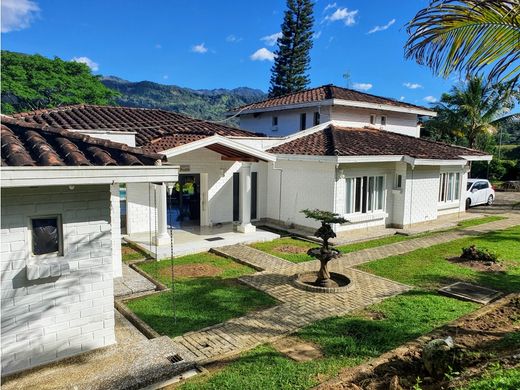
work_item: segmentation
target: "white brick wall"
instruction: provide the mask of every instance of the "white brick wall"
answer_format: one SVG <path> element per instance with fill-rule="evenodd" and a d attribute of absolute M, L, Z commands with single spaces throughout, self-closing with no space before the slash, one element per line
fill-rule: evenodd
<path fill-rule="evenodd" d="M 15 189 L 2 189 L 1 222 L 1 338 L 1 357 L 2 375 L 25 369 L 61 358 L 115 343 L 113 301 L 112 242 L 110 220 L 110 190 L 108 185 L 99 186 L 76 186 L 72 191 L 67 187 L 46 187 Z M 43 278 L 29 281 L 26 277 L 26 265 L 44 260 L 34 258 L 31 254 L 28 225 L 31 217 L 39 215 L 60 215 L 63 225 L 63 256 L 51 258 L 45 261 L 69 262 L 71 274 L 64 276 Z"/>

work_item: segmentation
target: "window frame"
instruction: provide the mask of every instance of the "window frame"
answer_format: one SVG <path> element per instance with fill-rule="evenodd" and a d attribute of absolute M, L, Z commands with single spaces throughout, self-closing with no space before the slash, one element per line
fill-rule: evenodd
<path fill-rule="evenodd" d="M 381 126 L 386 126 L 387 124 L 387 116 L 385 115 L 381 115 L 380 120 Z"/>
<path fill-rule="evenodd" d="M 462 177 L 460 172 L 450 171 L 440 172 L 439 177 L 438 205 L 439 204 L 456 203 L 460 201 L 461 196 L 461 191 Z"/>
<path fill-rule="evenodd" d="M 272 130 L 277 130 L 278 128 L 278 116 L 272 116 L 272 122 L 271 126 Z"/>
<path fill-rule="evenodd" d="M 63 229 L 62 214 L 47 214 L 45 215 L 36 215 L 28 217 L 28 238 L 29 254 L 31 258 L 36 259 L 44 259 L 60 257 L 64 257 L 64 240 Z M 55 218 L 57 222 L 58 234 L 58 250 L 56 251 L 43 254 L 35 254 L 34 251 L 33 226 L 33 221 L 41 219 L 53 219 Z"/>
<path fill-rule="evenodd" d="M 305 113 L 301 113 L 300 116 L 300 131 L 302 131 L 306 129 L 307 127 L 307 114 Z"/>
<path fill-rule="evenodd" d="M 315 111 L 313 115 L 313 126 L 315 126 L 319 125 L 321 120 L 321 116 L 319 111 Z"/>
<path fill-rule="evenodd" d="M 369 121 L 370 125 L 376 125 L 376 115 L 374 114 L 370 114 L 370 116 Z"/>
<path fill-rule="evenodd" d="M 371 215 L 386 212 L 386 200 L 387 196 L 386 185 L 386 174 L 367 174 L 366 175 L 352 176 L 345 177 L 345 215 Z M 379 202 L 381 202 L 380 208 L 376 208 Z M 378 180 L 382 178 L 381 182 Z"/>

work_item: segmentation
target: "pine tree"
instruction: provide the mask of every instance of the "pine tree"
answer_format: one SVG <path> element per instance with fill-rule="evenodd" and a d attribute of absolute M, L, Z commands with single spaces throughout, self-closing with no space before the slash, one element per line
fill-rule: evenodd
<path fill-rule="evenodd" d="M 284 20 L 281 27 L 282 35 L 278 40 L 278 47 L 275 53 L 276 57 L 272 70 L 269 93 L 269 97 L 274 97 L 303 90 L 306 88 L 310 81 L 309 77 L 306 73 L 310 67 L 310 51 L 313 45 L 313 32 L 312 30 L 314 21 L 313 12 L 313 2 L 310 0 L 287 0 L 287 9 L 284 15 Z"/>

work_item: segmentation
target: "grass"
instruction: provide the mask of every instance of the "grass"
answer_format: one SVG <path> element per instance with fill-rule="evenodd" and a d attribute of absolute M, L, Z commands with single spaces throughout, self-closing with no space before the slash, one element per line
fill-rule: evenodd
<path fill-rule="evenodd" d="M 129 262 L 148 258 L 147 254 L 132 247 L 127 244 L 122 244 L 121 248 L 122 250 L 122 258 L 123 262 Z"/>
<path fill-rule="evenodd" d="M 336 249 L 343 253 L 349 253 L 404 241 L 439 234 L 448 231 L 458 229 L 465 229 L 471 227 L 504 219 L 504 217 L 496 216 L 488 216 L 484 217 L 471 219 L 459 222 L 457 226 L 452 228 L 440 231 L 430 232 L 408 236 L 399 234 L 384 237 L 355 243 L 345 245 L 337 246 Z M 295 238 L 286 237 L 266 242 L 258 243 L 250 245 L 254 248 L 294 263 L 298 263 L 313 260 L 313 258 L 305 253 L 308 249 L 318 246 L 318 244 L 305 241 Z M 294 247 L 294 249 L 301 248 L 302 253 L 289 253 L 282 247 Z"/>
<path fill-rule="evenodd" d="M 306 362 L 296 362 L 286 357 L 270 346 L 264 345 L 246 353 L 220 370 L 203 377 L 195 378 L 179 387 L 183 390 L 208 389 L 273 389 L 306 389 L 312 387 L 338 373 L 342 368 L 355 366 L 381 354 L 476 309 L 476 304 L 456 300 L 425 291 L 413 291 L 391 298 L 351 315 L 323 320 L 302 329 L 296 336 L 314 343 L 320 346 L 324 354 L 324 358 Z M 377 312 L 382 314 L 383 320 L 374 320 L 369 317 L 368 312 Z"/>
<path fill-rule="evenodd" d="M 189 265 L 201 265 L 219 268 L 220 274 L 209 277 L 175 277 L 174 294 L 170 291 L 137 299 L 127 302 L 128 307 L 140 318 L 148 324 L 160 334 L 172 337 L 222 322 L 232 318 L 241 316 L 250 311 L 265 308 L 275 304 L 275 300 L 266 294 L 238 283 L 236 277 L 255 272 L 252 268 L 238 264 L 228 259 L 220 257 L 210 253 L 202 253 L 178 258 L 174 260 L 176 266 Z M 157 262 L 141 263 L 139 267 L 167 286 L 172 287 L 170 265 L 170 259 Z M 174 305 L 177 321 L 174 321 L 174 311 L 172 305 Z"/>
<path fill-rule="evenodd" d="M 481 378 L 473 380 L 466 384 L 459 390 L 515 390 L 520 389 L 520 368 L 511 368 L 507 369 L 503 368 L 499 365 L 493 365 Z"/>
<path fill-rule="evenodd" d="M 520 226 L 453 241 L 417 250 L 398 256 L 394 256 L 360 265 L 359 269 L 397 281 L 422 288 L 431 289 L 457 281 L 465 281 L 494 288 L 506 292 L 515 292 L 520 291 Z M 447 258 L 459 256 L 462 248 L 474 244 L 480 248 L 485 248 L 497 253 L 500 259 L 504 261 L 507 266 L 506 271 L 497 273 L 478 271 L 460 266 L 447 261 Z"/>

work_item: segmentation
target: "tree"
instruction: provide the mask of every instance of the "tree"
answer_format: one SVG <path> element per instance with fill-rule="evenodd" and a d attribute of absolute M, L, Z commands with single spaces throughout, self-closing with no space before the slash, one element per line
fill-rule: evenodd
<path fill-rule="evenodd" d="M 505 115 L 514 107 L 515 99 L 518 99 L 518 93 L 510 90 L 505 84 L 493 84 L 479 76 L 468 77 L 465 82 L 453 87 L 450 92 L 442 95 L 440 102 L 434 106 L 434 110 L 438 113 L 437 117 L 427 121 L 425 125 L 425 134 L 433 138 L 458 142 L 471 148 L 482 147 L 487 141 L 487 135 L 496 133 L 497 126 L 512 120 L 516 115 Z"/>
<path fill-rule="evenodd" d="M 330 248 L 329 240 L 337 236 L 330 225 L 349 222 L 339 215 L 331 212 L 316 209 L 314 210 L 305 209 L 300 212 L 305 214 L 306 218 L 310 218 L 320 222 L 322 226 L 313 235 L 322 239 L 322 244 L 321 248 L 315 248 L 309 249 L 308 253 L 309 255 L 317 258 L 320 262 L 320 269 L 317 277 L 316 284 L 325 287 L 329 287 L 331 282 L 328 267 L 328 262 L 339 255 L 339 251 L 335 249 Z"/>
<path fill-rule="evenodd" d="M 310 81 L 309 77 L 306 73 L 310 67 L 310 51 L 313 45 L 313 3 L 309 0 L 287 0 L 287 10 L 285 11 L 283 23 L 281 27 L 282 36 L 277 40 L 278 47 L 275 53 L 276 57 L 272 70 L 269 93 L 269 97 L 274 97 L 303 90 L 306 88 Z"/>
<path fill-rule="evenodd" d="M 1 95 L 1 112 L 5 114 L 38 109 L 54 107 L 65 105 L 84 103 L 105 105 L 112 102 L 117 93 L 105 87 L 101 82 L 99 76 L 92 75 L 89 67 L 82 63 L 64 61 L 58 58 L 49 59 L 39 55 L 28 55 L 5 51 L 1 51 L 2 74 Z"/>
<path fill-rule="evenodd" d="M 510 81 L 513 86 L 520 76 L 520 0 L 431 0 L 428 7 L 418 12 L 406 27 L 409 37 L 405 45 L 405 56 L 429 67 L 436 73 L 445 77 L 455 71 L 463 71 L 469 74 L 476 74 L 489 69 L 489 78 L 501 81 Z"/>

